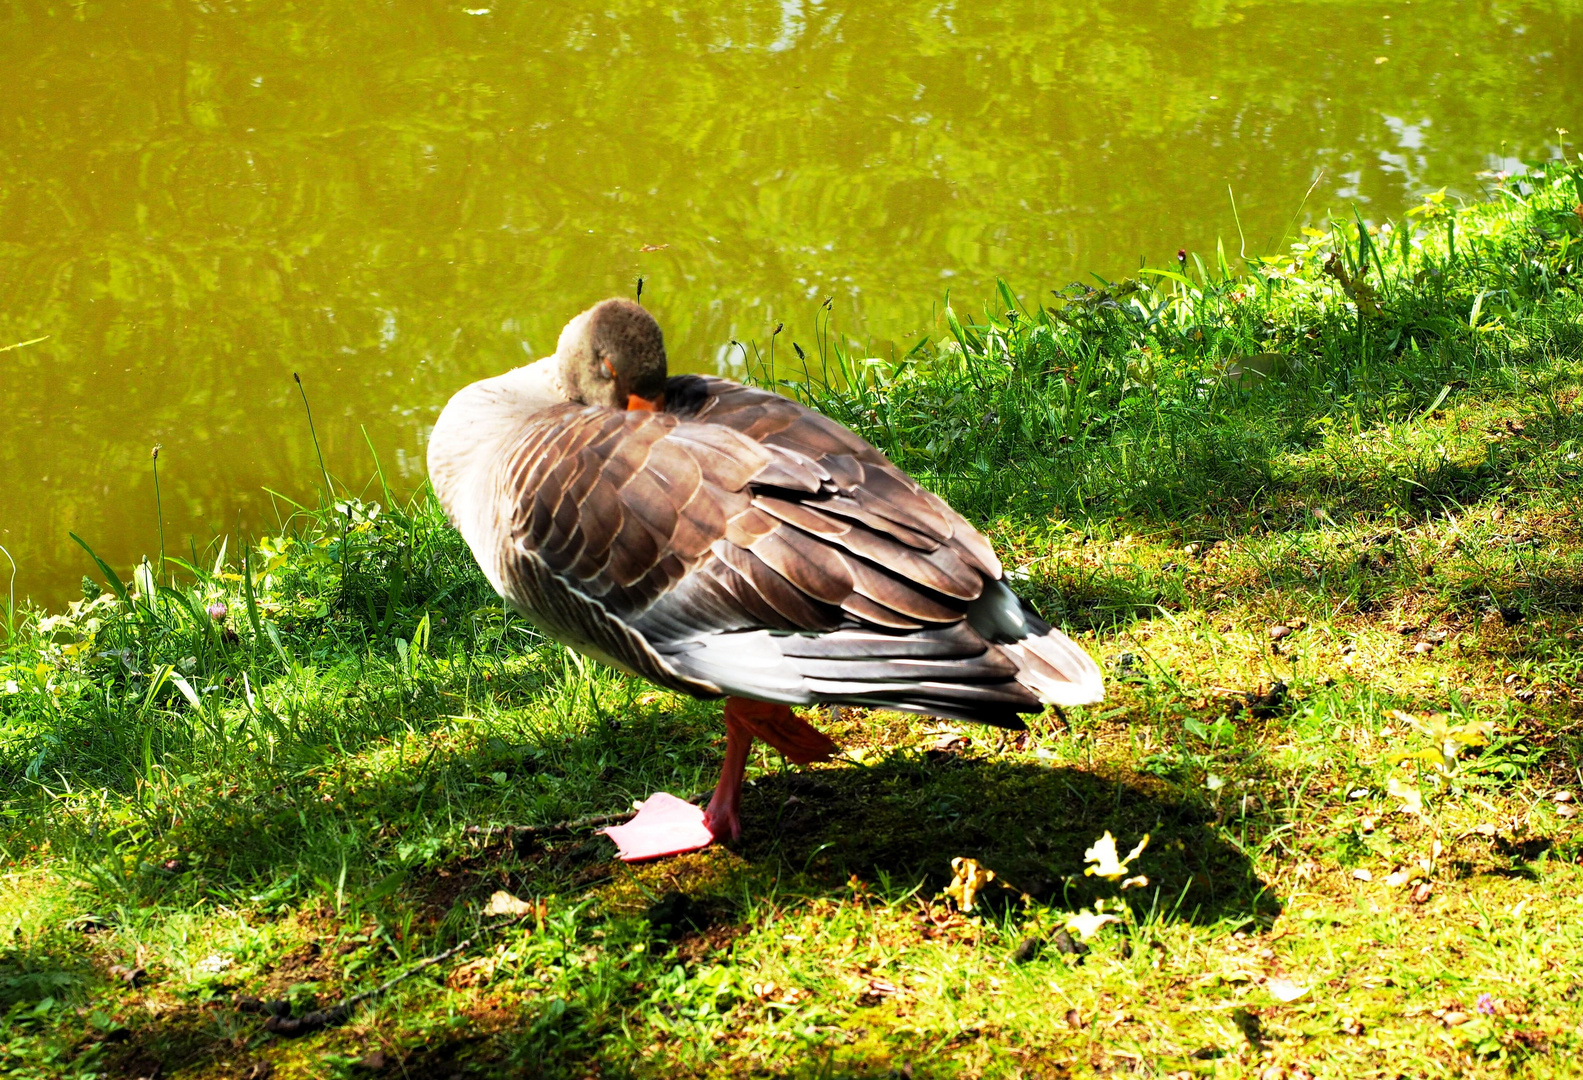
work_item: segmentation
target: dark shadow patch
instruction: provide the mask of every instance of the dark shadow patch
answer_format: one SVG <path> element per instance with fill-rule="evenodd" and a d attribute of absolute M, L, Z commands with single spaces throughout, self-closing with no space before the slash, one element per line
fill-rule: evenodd
<path fill-rule="evenodd" d="M 1149 876 L 1149 889 L 1128 894 L 1135 906 L 1159 905 L 1164 916 L 1203 924 L 1278 911 L 1244 853 L 1217 836 L 1209 809 L 1162 781 L 1136 775 L 1100 775 L 1075 769 L 956 757 L 936 763 L 900 753 L 875 766 L 761 777 L 745 791 L 743 840 L 732 847 L 751 863 L 777 862 L 834 891 L 846 888 L 850 878 L 918 883 L 937 890 L 949 880 L 951 858 L 966 855 L 993 869 L 1008 888 L 989 890 L 984 900 L 1007 902 L 1023 894 L 1074 909 L 1115 893 L 1114 885 L 1082 874 L 1085 850 L 1108 829 L 1124 852 L 1148 832 L 1152 842 L 1134 869 Z"/>
<path fill-rule="evenodd" d="M 0 1010 L 37 1003 L 47 998 L 63 999 L 101 980 L 85 957 L 77 954 L 78 950 L 57 940 L 60 935 L 50 935 L 54 941 L 0 949 Z M 58 942 L 59 948 L 50 947 Z"/>

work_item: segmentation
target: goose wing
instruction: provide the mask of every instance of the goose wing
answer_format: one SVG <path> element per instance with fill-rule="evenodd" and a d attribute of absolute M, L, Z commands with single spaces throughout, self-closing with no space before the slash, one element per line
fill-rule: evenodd
<path fill-rule="evenodd" d="M 835 701 L 882 705 L 1019 726 L 1015 716 L 1051 699 L 1018 680 L 1029 661 L 993 643 L 1049 631 L 999 583 L 1000 567 L 986 541 L 955 513 L 849 431 L 788 400 L 719 380 L 698 380 L 663 414 L 560 405 L 529 422 L 500 471 L 500 495 L 512 511 L 503 580 L 508 599 L 561 640 L 667 686 L 704 696 L 729 693 L 788 703 Z"/>
<path fill-rule="evenodd" d="M 920 538 L 954 547 L 970 564 L 993 580 L 1002 577 L 1002 566 L 988 541 L 946 503 L 895 466 L 879 450 L 846 427 L 784 396 L 720 378 L 688 375 L 669 378 L 666 388 L 667 409 L 676 415 L 729 427 L 762 445 L 811 459 L 829 474 L 827 486 L 862 508 L 867 522 L 916 547 Z"/>

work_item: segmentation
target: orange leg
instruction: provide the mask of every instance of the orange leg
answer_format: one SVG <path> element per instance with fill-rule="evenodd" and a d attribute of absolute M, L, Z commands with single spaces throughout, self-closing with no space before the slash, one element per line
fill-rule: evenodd
<path fill-rule="evenodd" d="M 705 812 L 704 822 L 717 840 L 736 840 L 741 834 L 740 814 L 742 782 L 749 751 L 754 737 L 762 739 L 797 764 L 829 760 L 838 748 L 834 742 L 795 715 L 788 706 L 766 703 L 738 697 L 728 697 L 723 712 L 727 734 L 727 746 L 719 783 Z"/>

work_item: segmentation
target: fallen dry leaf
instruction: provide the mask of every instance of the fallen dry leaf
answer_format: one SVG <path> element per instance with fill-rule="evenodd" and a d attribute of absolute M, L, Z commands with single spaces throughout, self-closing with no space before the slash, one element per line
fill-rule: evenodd
<path fill-rule="evenodd" d="M 960 729 L 948 727 L 943 727 L 929 733 L 934 736 L 929 750 L 946 753 L 960 752 L 968 748 L 972 741 L 970 736 Z"/>
<path fill-rule="evenodd" d="M 1108 923 L 1120 923 L 1117 917 L 1108 913 L 1083 911 L 1068 916 L 1064 924 L 1065 929 L 1076 934 L 1081 941 L 1086 941 L 1102 927 Z"/>
<path fill-rule="evenodd" d="M 1278 1000 L 1284 1003 L 1289 1003 L 1297 1000 L 1308 993 L 1309 987 L 1299 985 L 1285 978 L 1271 978 L 1266 983 L 1266 989 Z"/>
<path fill-rule="evenodd" d="M 540 911 L 541 906 L 521 900 L 504 890 L 497 890 L 490 897 L 482 911 L 484 916 L 522 916 Z"/>
<path fill-rule="evenodd" d="M 1113 882 L 1127 876 L 1130 863 L 1138 858 L 1147 846 L 1150 837 L 1147 833 L 1124 859 L 1118 859 L 1115 839 L 1108 829 L 1085 853 L 1085 862 L 1096 864 L 1085 868 L 1084 876 L 1101 876 Z"/>
<path fill-rule="evenodd" d="M 751 990 L 759 1000 L 769 1003 L 776 1003 L 788 1005 L 796 1005 L 812 996 L 812 991 L 798 987 L 781 987 L 773 982 L 753 983 Z"/>
<path fill-rule="evenodd" d="M 146 978 L 146 969 L 140 965 L 134 966 L 114 965 L 109 968 L 107 973 L 132 988 L 138 987 Z"/>
<path fill-rule="evenodd" d="M 953 880 L 944 891 L 962 911 L 971 911 L 978 895 L 995 877 L 994 871 L 980 866 L 975 859 L 957 857 L 952 860 Z"/>
<path fill-rule="evenodd" d="M 498 957 L 482 957 L 461 964 L 452 969 L 445 979 L 447 987 L 457 990 L 482 986 L 488 983 L 498 965 Z"/>
<path fill-rule="evenodd" d="M 1398 778 L 1393 776 L 1388 781 L 1388 793 L 1403 804 L 1397 808 L 1402 812 L 1422 817 L 1424 812 L 1421 794 L 1417 788 L 1405 783 Z"/>
<path fill-rule="evenodd" d="M 869 978 L 866 987 L 858 994 L 857 1005 L 864 1007 L 871 1007 L 880 1003 L 885 999 L 905 994 L 902 988 L 886 980 L 877 978 Z"/>

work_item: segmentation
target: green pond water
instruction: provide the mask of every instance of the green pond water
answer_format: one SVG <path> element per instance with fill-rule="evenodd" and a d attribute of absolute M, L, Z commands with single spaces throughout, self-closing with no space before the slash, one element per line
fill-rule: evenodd
<path fill-rule="evenodd" d="M 53 606 L 73 597 L 89 561 L 67 536 L 74 530 L 123 571 L 158 545 L 150 449 L 158 443 L 166 544 L 171 553 L 272 527 L 293 499 L 313 501 L 319 471 L 292 372 L 302 374 L 330 471 L 361 490 L 376 449 L 395 487 L 421 484 L 426 429 L 449 394 L 464 383 L 549 352 L 566 318 L 643 277 L 678 370 L 741 371 L 731 340 L 813 344 L 815 311 L 830 296 L 835 333 L 880 356 L 931 333 L 946 289 L 968 308 L 991 296 L 997 275 L 1028 299 L 1094 271 L 1110 275 L 1239 242 L 1227 190 L 1233 190 L 1250 250 L 1274 247 L 1316 180 L 1298 224 L 1332 211 L 1392 217 L 1437 187 L 1475 196 L 1480 172 L 1558 153 L 1557 127 L 1583 130 L 1583 2 L 1355 2 L 1236 0 L 981 3 L 895 0 L 669 3 L 208 0 L 52 3 L 12 0 L 0 15 L 0 345 L 45 339 L 0 355 L 0 542 L 16 561 L 15 595 Z"/>

